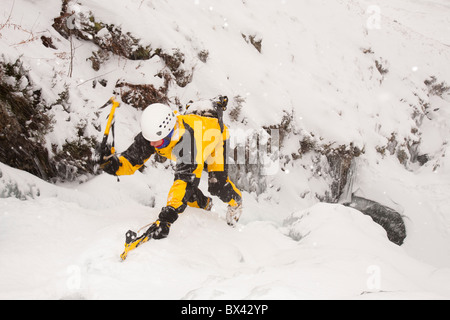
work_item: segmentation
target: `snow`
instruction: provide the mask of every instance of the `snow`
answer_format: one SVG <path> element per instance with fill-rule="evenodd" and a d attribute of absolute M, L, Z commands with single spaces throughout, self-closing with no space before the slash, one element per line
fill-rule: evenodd
<path fill-rule="evenodd" d="M 226 226 L 223 206 L 217 202 L 215 211 L 207 213 L 197 209 L 187 209 L 172 228 L 169 239 L 161 241 L 152 241 L 131 252 L 125 262 L 120 262 L 119 255 L 123 249 L 124 233 L 129 227 L 135 230 L 156 218 L 164 195 L 164 188 L 157 188 L 157 184 L 164 181 L 168 185 L 171 177 L 153 168 L 147 176 L 139 173 L 132 177 L 122 177 L 120 183 L 113 177 L 103 175 L 78 186 L 56 186 L 44 183 L 29 175 L 1 164 L 2 177 L 22 176 L 17 189 L 27 189 L 30 184 L 39 190 L 40 196 L 23 200 L 10 197 L 1 199 L 1 244 L 0 281 L 2 285 L 0 298 L 7 299 L 218 299 L 447 299 L 450 293 L 448 283 L 450 272 L 449 268 L 437 268 L 411 257 L 405 249 L 389 242 L 383 229 L 357 210 L 336 204 L 319 204 L 287 214 L 283 223 L 259 219 L 260 203 L 250 200 L 253 196 L 246 194 L 245 217 L 236 229 Z M 156 207 L 147 202 L 149 188 L 156 199 Z"/>
<path fill-rule="evenodd" d="M 183 104 L 191 100 L 212 98 L 220 94 L 229 96 L 232 105 L 236 96 L 246 99 L 238 122 L 225 119 L 232 132 L 258 130 L 263 126 L 279 124 L 286 112 L 294 114 L 293 125 L 300 134 L 337 146 L 352 144 L 366 150 L 358 160 L 353 193 L 398 210 L 404 216 L 408 235 L 402 247 L 389 242 L 383 229 L 357 210 L 337 204 L 319 203 L 315 195 L 327 191 L 328 181 L 320 173 L 322 163 L 307 155 L 297 162 L 280 159 L 279 168 L 267 176 L 268 190 L 260 195 L 244 192 L 244 212 L 238 227 L 230 229 L 225 222 L 226 206 L 216 197 L 212 213 L 188 208 L 173 225 L 168 239 L 148 242 L 130 253 L 125 263 L 120 261 L 127 229 L 135 230 L 156 220 L 173 180 L 171 168 L 156 162 L 132 176 L 117 178 L 104 174 L 73 183 L 50 184 L 0 162 L 0 299 L 369 299 L 450 299 L 450 161 L 448 157 L 450 132 L 450 96 L 429 96 L 425 80 L 433 76 L 450 84 L 449 1 L 364 0 L 316 1 L 197 0 L 156 2 L 139 0 L 119 1 L 78 0 L 70 2 L 75 12 L 93 12 L 97 20 L 116 25 L 140 39 L 142 44 L 169 51 L 178 47 L 185 55 L 184 69 L 194 71 L 193 82 L 184 88 L 172 85 L 169 95 L 179 97 Z M 47 137 L 47 145 L 60 145 L 76 136 L 76 124 L 87 122 L 87 135 L 102 136 L 94 127 L 103 125 L 108 111 L 104 110 L 98 118 L 94 114 L 111 97 L 117 80 L 162 86 L 162 79 L 153 76 L 165 67 L 157 56 L 143 63 L 113 56 L 96 72 L 87 60 L 98 47 L 89 42 L 73 39 L 75 49 L 73 75 L 69 78 L 70 44 L 50 26 L 60 13 L 60 1 L 5 0 L 0 11 L 0 26 L 11 15 L 9 23 L 0 30 L 1 59 L 13 62 L 20 56 L 30 71 L 30 80 L 41 87 L 44 100 L 56 103 L 61 92 L 70 88 L 69 115 L 65 106 L 53 106 L 55 128 Z M 374 148 L 388 143 L 393 132 L 399 141 L 420 141 L 419 150 L 431 157 L 423 167 L 413 164 L 406 168 L 392 155 L 381 156 Z M 123 152 L 138 132 L 139 112 L 123 102 L 116 113 L 116 149 Z M 433 106 L 419 125 L 412 117 L 412 106 L 419 106 L 419 98 Z M 299 135 L 291 132 L 281 147 L 282 154 L 288 155 L 299 150 Z M 40 35 L 51 36 L 57 49 L 48 49 L 40 44 Z M 242 36 L 263 40 L 261 53 Z M 92 79 L 108 79 L 108 86 L 92 88 Z M 205 64 L 196 57 L 201 50 L 208 50 L 208 60 Z M 389 70 L 384 76 L 376 69 L 375 60 Z M 208 186 L 203 178 L 201 187 L 205 192 Z M 418 126 L 420 135 L 411 132 Z"/>

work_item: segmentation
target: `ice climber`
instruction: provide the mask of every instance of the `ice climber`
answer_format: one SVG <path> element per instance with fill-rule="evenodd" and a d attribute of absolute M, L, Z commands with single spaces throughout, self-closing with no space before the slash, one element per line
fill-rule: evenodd
<path fill-rule="evenodd" d="M 235 226 L 242 213 L 242 194 L 228 177 L 228 170 L 226 160 L 226 150 L 229 139 L 229 129 L 221 122 L 221 117 L 207 116 L 196 114 L 180 114 L 164 104 L 156 103 L 148 106 L 144 111 L 140 120 L 140 126 L 141 130 L 127 150 L 118 156 L 114 155 L 103 167 L 105 172 L 117 176 L 134 174 L 152 155 L 156 153 L 175 162 L 174 182 L 169 192 L 166 206 L 162 208 L 157 221 L 153 224 L 157 227 L 152 236 L 155 239 L 167 238 L 171 226 L 188 206 L 199 208 L 210 211 L 212 206 L 212 199 L 204 195 L 199 188 L 200 179 L 204 169 L 208 170 L 208 190 L 210 194 L 216 196 L 228 205 L 227 222 L 230 226 Z"/>

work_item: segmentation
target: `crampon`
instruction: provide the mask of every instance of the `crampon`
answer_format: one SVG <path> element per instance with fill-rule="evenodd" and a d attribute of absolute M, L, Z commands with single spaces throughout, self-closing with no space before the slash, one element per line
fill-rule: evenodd
<path fill-rule="evenodd" d="M 157 229 L 158 227 L 156 223 L 154 223 L 150 225 L 150 226 L 142 235 L 138 236 L 138 234 L 141 230 L 149 225 L 143 227 L 137 232 L 130 230 L 126 233 L 125 248 L 124 252 L 120 255 L 121 260 L 124 261 L 127 257 L 129 252 L 135 249 L 141 245 L 142 244 L 152 239 L 153 234 Z"/>

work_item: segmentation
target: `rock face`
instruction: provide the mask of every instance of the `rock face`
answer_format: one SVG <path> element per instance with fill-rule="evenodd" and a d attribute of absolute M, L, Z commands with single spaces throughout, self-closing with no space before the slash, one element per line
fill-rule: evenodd
<path fill-rule="evenodd" d="M 406 230 L 404 222 L 401 214 L 392 209 L 373 201 L 359 197 L 353 195 L 352 202 L 347 204 L 346 205 L 356 209 L 369 216 L 386 230 L 388 238 L 390 241 L 400 246 L 403 244 L 406 237 Z"/>

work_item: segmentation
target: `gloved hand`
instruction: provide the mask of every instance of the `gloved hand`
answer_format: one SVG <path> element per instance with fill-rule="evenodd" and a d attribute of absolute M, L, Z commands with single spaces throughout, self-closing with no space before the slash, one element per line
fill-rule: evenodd
<path fill-rule="evenodd" d="M 152 232 L 152 238 L 157 240 L 166 238 L 168 236 L 170 229 L 171 223 L 164 221 L 157 220 L 154 224 L 154 228 L 156 229 Z"/>
<path fill-rule="evenodd" d="M 157 221 L 154 223 L 152 227 L 154 227 L 156 231 L 153 231 L 153 238 L 156 239 L 162 239 L 167 237 L 169 233 L 171 225 L 178 219 L 178 214 L 174 208 L 170 206 L 167 206 L 162 208 Z"/>
<path fill-rule="evenodd" d="M 101 164 L 101 169 L 107 173 L 112 175 L 116 175 L 117 170 L 120 168 L 121 164 L 121 163 L 117 156 L 113 155 L 115 156 L 110 157 L 106 162 Z"/>
<path fill-rule="evenodd" d="M 224 111 L 226 111 L 227 110 L 228 98 L 227 96 L 223 96 L 221 95 L 215 98 L 213 103 L 214 103 Z"/>

